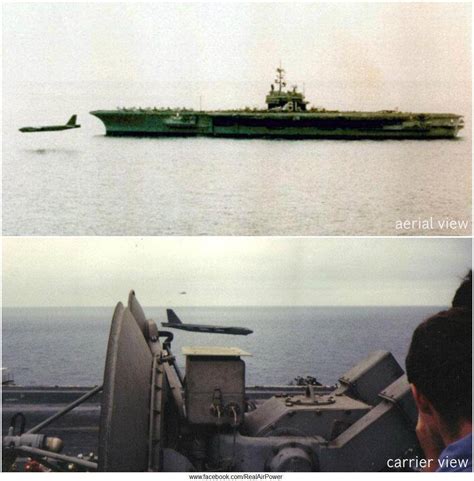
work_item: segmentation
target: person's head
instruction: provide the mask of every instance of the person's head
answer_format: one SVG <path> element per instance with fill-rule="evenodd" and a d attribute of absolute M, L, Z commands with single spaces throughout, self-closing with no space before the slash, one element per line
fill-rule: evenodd
<path fill-rule="evenodd" d="M 468 274 L 463 281 L 457 290 L 454 297 L 452 301 L 452 307 L 464 308 L 472 311 L 472 270 L 470 270 Z"/>
<path fill-rule="evenodd" d="M 409 383 L 414 387 L 415 400 L 420 411 L 429 417 L 433 415 L 435 419 L 443 423 L 443 427 L 451 436 L 455 436 L 463 424 L 472 420 L 472 314 L 471 273 L 470 272 L 457 291 L 453 300 L 453 308 L 443 311 L 427 319 L 418 326 L 414 332 L 406 361 L 406 370 Z"/>

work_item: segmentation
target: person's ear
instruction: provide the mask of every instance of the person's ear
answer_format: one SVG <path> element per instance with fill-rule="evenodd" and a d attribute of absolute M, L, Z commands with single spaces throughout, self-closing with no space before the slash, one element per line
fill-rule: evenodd
<path fill-rule="evenodd" d="M 434 412 L 433 406 L 423 393 L 420 392 L 414 384 L 410 384 L 413 396 L 419 412 L 429 416 L 433 416 Z"/>

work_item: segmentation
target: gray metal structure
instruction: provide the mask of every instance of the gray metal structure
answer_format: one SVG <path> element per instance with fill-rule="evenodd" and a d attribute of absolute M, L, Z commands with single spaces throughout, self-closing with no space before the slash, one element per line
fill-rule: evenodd
<path fill-rule="evenodd" d="M 158 330 L 155 321 L 147 319 L 132 290 L 126 307 L 119 303 L 114 312 L 108 345 L 101 402 L 98 462 L 78 460 L 82 469 L 105 471 L 228 471 L 261 472 L 312 471 L 388 471 L 387 460 L 392 459 L 413 459 L 421 454 L 415 432 L 417 413 L 409 386 L 401 368 L 389 352 L 379 351 L 373 353 L 339 378 L 339 385 L 331 387 L 309 384 L 304 387 L 281 388 L 273 395 L 258 396 L 258 391 L 249 396 L 245 384 L 245 364 L 242 357 L 249 354 L 235 348 L 214 348 L 192 347 L 183 349 L 186 359 L 186 371 L 184 377 L 178 369 L 171 348 L 172 334 Z M 61 461 L 61 454 L 46 451 L 48 444 L 40 440 L 39 447 L 21 446 L 21 434 L 15 438 L 12 426 L 7 452 L 31 453 L 50 464 Z M 59 441 L 53 443 L 57 451 Z"/>

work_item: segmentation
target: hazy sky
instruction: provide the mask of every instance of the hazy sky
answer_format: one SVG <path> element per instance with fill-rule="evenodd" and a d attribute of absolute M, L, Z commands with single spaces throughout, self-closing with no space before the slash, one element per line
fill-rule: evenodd
<path fill-rule="evenodd" d="M 130 4 L 101 3 L 17 3 L 3 6 L 3 53 L 4 81 L 95 80 L 177 81 L 184 80 L 221 81 L 243 80 L 268 81 L 280 59 L 294 81 L 361 81 L 373 83 L 397 80 L 428 82 L 446 82 L 469 81 L 471 74 L 471 3 L 327 3 L 171 3 Z"/>
<path fill-rule="evenodd" d="M 248 237 L 158 237 L 154 238 L 100 237 L 6 237 L 3 246 L 3 302 L 5 306 L 113 305 L 120 300 L 126 302 L 128 291 L 134 288 L 143 305 L 191 305 L 448 305 L 457 287 L 471 264 L 471 240 L 461 238 L 282 238 Z"/>

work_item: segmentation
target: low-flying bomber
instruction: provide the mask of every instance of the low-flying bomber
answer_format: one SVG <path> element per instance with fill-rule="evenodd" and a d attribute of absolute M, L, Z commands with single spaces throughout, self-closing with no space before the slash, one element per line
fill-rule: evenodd
<path fill-rule="evenodd" d="M 62 125 L 55 125 L 35 127 L 24 127 L 19 129 L 20 132 L 27 133 L 39 132 L 56 131 L 68 130 L 82 127 L 81 125 L 76 123 L 77 119 L 77 115 L 73 115 L 66 124 Z"/>
<path fill-rule="evenodd" d="M 163 322 L 161 323 L 163 327 L 167 327 L 179 329 L 188 331 L 208 333 L 226 334 L 239 335 L 247 335 L 253 333 L 253 331 L 249 329 L 240 327 L 226 327 L 213 325 L 193 324 L 189 324 L 183 323 L 180 319 L 172 309 L 167 309 L 167 315 L 168 321 L 167 323 Z"/>

